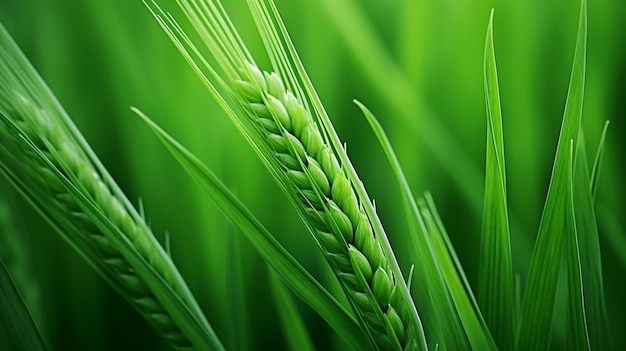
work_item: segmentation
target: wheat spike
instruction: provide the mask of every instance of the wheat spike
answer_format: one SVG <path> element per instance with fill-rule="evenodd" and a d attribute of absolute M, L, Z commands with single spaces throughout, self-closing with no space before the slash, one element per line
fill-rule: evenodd
<path fill-rule="evenodd" d="M 410 308 L 406 299 L 398 289 L 389 262 L 374 234 L 372 224 L 334 152 L 324 139 L 322 133 L 308 111 L 291 92 L 287 91 L 279 75 L 275 73 L 262 72 L 254 65 L 249 63 L 241 71 L 241 79 L 234 81 L 248 114 L 257 126 L 273 154 L 275 163 L 286 178 L 304 211 L 306 218 L 314 229 L 314 234 L 353 305 L 357 310 L 374 343 L 381 349 L 404 349 L 412 331 L 408 331 Z"/>
<path fill-rule="evenodd" d="M 337 151 L 338 138 L 329 123 L 321 105 L 302 67 L 293 62 L 299 62 L 272 0 L 247 0 L 271 61 L 274 72 L 264 72 L 260 70 L 236 30 L 219 0 L 179 0 L 178 3 L 218 64 L 211 64 L 172 16 L 153 2 L 148 7 L 167 34 L 253 148 L 280 185 L 289 195 L 332 267 L 359 320 L 364 333 L 368 335 L 372 345 L 381 350 L 403 350 L 425 348 L 423 331 L 410 294 L 403 281 L 392 253 L 379 221 L 367 196 L 347 156 Z"/>
<path fill-rule="evenodd" d="M 97 270 L 177 349 L 207 349 L 204 334 L 211 334 L 212 330 L 201 313 L 194 299 L 170 258 L 160 246 L 144 220 L 131 205 L 90 149 L 76 128 L 5 30 L 0 25 L 0 169 L 27 199 L 83 256 Z M 221 345 L 214 345 L 212 349 L 221 349 Z M 189 320 L 193 320 L 191 327 L 187 324 Z"/>

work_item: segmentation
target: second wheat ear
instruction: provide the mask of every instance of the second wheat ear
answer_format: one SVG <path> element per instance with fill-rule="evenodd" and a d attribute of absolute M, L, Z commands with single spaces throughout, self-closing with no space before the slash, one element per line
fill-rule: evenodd
<path fill-rule="evenodd" d="M 223 348 L 172 260 L 161 247 L 143 218 L 133 207 L 95 155 L 58 102 L 1 25 L 0 27 L 0 97 L 0 170 L 18 190 L 53 227 L 172 345 L 178 349 L 219 350 Z"/>

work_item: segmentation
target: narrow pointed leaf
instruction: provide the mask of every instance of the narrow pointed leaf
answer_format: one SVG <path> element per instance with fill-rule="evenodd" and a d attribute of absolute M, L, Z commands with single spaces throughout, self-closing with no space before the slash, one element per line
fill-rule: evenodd
<path fill-rule="evenodd" d="M 209 194 L 220 210 L 233 224 L 237 226 L 265 260 L 279 275 L 292 290 L 328 322 L 332 328 L 351 345 L 358 349 L 366 350 L 370 348 L 369 341 L 364 337 L 355 320 L 336 300 L 333 296 L 318 283 L 280 244 L 271 234 L 204 164 L 140 111 L 134 108 L 132 110 L 145 122 L 180 164 L 199 185 Z"/>
<path fill-rule="evenodd" d="M 596 196 L 600 172 L 604 154 L 604 150 L 606 138 L 607 133 L 610 121 L 606 120 L 601 137 L 599 143 L 595 157 L 593 167 L 591 173 L 591 177 L 590 182 L 592 197 L 595 200 Z"/>
<path fill-rule="evenodd" d="M 247 350 L 252 349 L 249 336 L 248 315 L 246 309 L 246 294 L 242 263 L 242 259 L 240 242 L 241 238 L 233 227 L 230 224 L 228 230 L 229 234 L 226 243 L 226 252 L 228 265 L 227 284 L 226 283 L 227 291 L 228 305 L 230 308 L 231 313 L 229 317 L 230 321 L 232 340 L 235 349 L 240 350 Z"/>
<path fill-rule="evenodd" d="M 370 87 L 376 90 L 379 97 L 400 110 L 401 123 L 405 124 L 411 128 L 451 177 L 470 204 L 472 209 L 479 211 L 481 207 L 479 185 L 481 181 L 480 170 L 465 149 L 461 144 L 426 104 L 417 90 L 412 84 L 386 48 L 385 44 L 372 29 L 367 20 L 367 14 L 361 1 L 353 0 L 322 0 L 321 4 L 342 37 L 344 43 L 362 69 L 365 78 L 370 80 Z M 457 170 L 464 169 L 463 173 Z"/>
<path fill-rule="evenodd" d="M 365 117 L 376 136 L 391 166 L 401 191 L 404 211 L 409 222 L 409 227 L 414 250 L 413 260 L 415 264 L 415 274 L 417 279 L 414 280 L 415 298 L 420 309 L 432 317 L 424 321 L 426 330 L 432 345 L 439 344 L 441 348 L 460 349 L 470 347 L 466 334 L 450 291 L 446 274 L 452 272 L 444 270 L 444 265 L 448 263 L 442 247 L 433 242 L 438 239 L 428 235 L 429 229 L 422 216 L 391 144 L 379 122 L 370 110 L 360 102 L 355 100 L 355 104 L 361 109 Z"/>
<path fill-rule="evenodd" d="M 282 328 L 290 350 L 311 351 L 315 350 L 314 346 L 303 319 L 291 295 L 278 278 L 274 272 L 270 272 L 270 281 L 273 299 L 280 318 Z"/>
<path fill-rule="evenodd" d="M 581 266 L 581 254 L 579 236 L 576 223 L 578 215 L 575 210 L 575 193 L 573 176 L 573 143 L 570 153 L 570 172 L 567 179 L 568 191 L 568 199 L 567 224 L 569 228 L 565 246 L 566 250 L 566 257 L 568 276 L 568 301 L 569 305 L 568 314 L 568 335 L 567 342 L 569 350 L 581 351 L 585 350 L 590 351 L 591 347 L 589 339 L 588 322 L 585 311 L 585 296 L 586 292 L 583 285 L 583 274 Z M 580 166 L 583 153 L 579 148 L 578 153 L 579 160 L 576 163 Z M 582 189 L 585 193 L 589 193 L 586 181 Z M 581 145 L 580 138 L 578 144 Z"/>
<path fill-rule="evenodd" d="M 46 347 L 42 338 L 19 292 L 1 258 L 0 261 L 0 349 L 5 350 L 22 350 L 45 351 Z"/>
<path fill-rule="evenodd" d="M 584 144 L 583 134 L 581 133 L 578 142 L 577 158 L 574 167 L 573 192 L 573 200 L 575 216 L 576 234 L 576 245 L 579 252 L 582 288 L 585 314 L 588 328 L 588 335 L 590 346 L 593 350 L 610 350 L 610 345 L 602 273 L 602 266 L 598 228 L 593 197 L 589 184 L 591 183 L 587 159 Z M 572 263 L 568 266 L 572 269 Z"/>
<path fill-rule="evenodd" d="M 567 218 L 568 206 L 568 188 L 567 183 L 569 168 L 569 149 L 570 139 L 576 142 L 581 122 L 584 91 L 587 32 L 586 9 L 586 0 L 582 0 L 577 40 L 573 66 L 562 125 L 551 177 L 550 184 L 531 261 L 531 265 L 522 304 L 520 325 L 516 344 L 518 350 L 544 350 L 548 348 L 550 342 L 552 317 L 564 240 L 568 232 Z"/>
<path fill-rule="evenodd" d="M 507 199 L 505 161 L 501 107 L 496 66 L 493 36 L 493 19 L 494 13 L 492 9 L 487 32 L 484 56 L 484 79 L 487 110 L 487 142 L 484 210 L 483 214 L 478 295 L 479 303 L 482 308 L 485 319 L 498 346 L 503 349 L 512 349 L 515 341 L 514 336 L 514 311 L 511 307 L 514 301 L 512 264 Z"/>
<path fill-rule="evenodd" d="M 431 197 L 429 195 L 426 200 L 420 202 L 420 206 L 421 212 L 426 224 L 427 230 L 433 244 L 434 251 L 445 281 L 470 344 L 473 350 L 498 350 L 498 348 L 493 340 L 489 329 L 482 316 L 453 247 L 450 242 L 445 229 L 439 216 Z"/>

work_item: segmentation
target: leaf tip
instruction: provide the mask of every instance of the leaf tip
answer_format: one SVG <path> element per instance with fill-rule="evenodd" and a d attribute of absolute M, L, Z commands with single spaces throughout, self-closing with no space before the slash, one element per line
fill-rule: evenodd
<path fill-rule="evenodd" d="M 134 106 L 131 106 L 130 109 L 131 113 L 132 112 L 139 117 L 145 122 L 149 124 L 152 122 L 149 117 L 145 114 L 138 108 Z"/>

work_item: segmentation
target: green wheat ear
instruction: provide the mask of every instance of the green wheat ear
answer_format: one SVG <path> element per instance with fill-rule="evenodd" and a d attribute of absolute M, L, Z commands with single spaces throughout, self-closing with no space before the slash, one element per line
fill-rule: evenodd
<path fill-rule="evenodd" d="M 386 349 L 400 345 L 403 349 L 407 344 L 407 330 L 410 310 L 404 297 L 396 287 L 396 283 L 387 257 L 375 237 L 372 225 L 332 149 L 327 145 L 309 113 L 293 94 L 286 91 L 281 79 L 276 73 L 261 72 L 249 63 L 248 70 L 251 74 L 236 82 L 249 108 L 248 114 L 262 129 L 266 143 L 270 146 L 276 166 L 282 171 L 305 214 L 305 218 L 314 229 L 314 235 L 356 309 L 358 310 L 379 346 Z"/>
<path fill-rule="evenodd" d="M 192 1 L 180 0 L 179 4 L 218 63 L 217 67 L 210 65 L 174 19 L 153 3 L 154 16 L 257 153 L 294 205 L 327 259 L 374 347 L 385 350 L 426 349 L 421 323 L 414 304 L 372 203 L 347 156 L 344 149 L 299 60 L 273 2 L 249 0 L 248 3 L 273 65 L 272 72 L 265 72 L 258 68 L 221 5 L 219 1 Z"/>
<path fill-rule="evenodd" d="M 158 243 L 145 221 L 132 206 L 89 147 L 69 118 L 3 27 L 0 26 L 0 160 L 0 168 L 10 181 L 59 233 L 128 301 L 177 349 L 223 349 L 172 261 Z"/>

